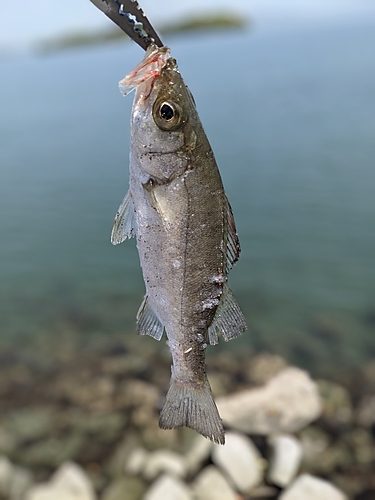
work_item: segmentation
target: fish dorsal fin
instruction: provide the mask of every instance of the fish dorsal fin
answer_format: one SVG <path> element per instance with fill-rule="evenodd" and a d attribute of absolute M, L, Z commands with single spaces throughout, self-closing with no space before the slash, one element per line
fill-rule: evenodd
<path fill-rule="evenodd" d="M 226 225 L 226 232 L 225 230 L 226 238 L 226 256 L 225 269 L 226 275 L 237 261 L 239 257 L 240 253 L 240 245 L 238 235 L 237 235 L 235 223 L 231 207 L 228 200 L 226 199 L 226 215 L 225 219 Z"/>
<path fill-rule="evenodd" d="M 152 308 L 149 303 L 148 297 L 146 294 L 137 314 L 137 331 L 139 335 L 148 335 L 152 337 L 157 340 L 161 340 L 164 330 L 164 326 L 160 321 Z"/>
<path fill-rule="evenodd" d="M 123 200 L 117 212 L 115 217 L 114 224 L 111 235 L 111 244 L 116 245 L 122 243 L 122 242 L 135 236 L 135 212 L 134 205 L 131 194 L 130 190 L 129 190 Z"/>
<path fill-rule="evenodd" d="M 241 335 L 247 328 L 244 316 L 234 297 L 232 291 L 226 282 L 223 286 L 223 292 L 221 296 L 219 305 L 214 318 L 208 330 L 209 341 L 212 346 L 218 343 L 218 333 L 219 331 L 226 342 Z"/>

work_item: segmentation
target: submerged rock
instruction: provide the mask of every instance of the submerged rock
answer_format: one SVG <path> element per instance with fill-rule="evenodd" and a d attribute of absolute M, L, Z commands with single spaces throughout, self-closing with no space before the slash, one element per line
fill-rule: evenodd
<path fill-rule="evenodd" d="M 347 497 L 337 488 L 329 482 L 308 474 L 304 474 L 299 476 L 287 490 L 282 493 L 279 500 L 347 500 Z"/>
<path fill-rule="evenodd" d="M 290 367 L 281 371 L 262 388 L 244 391 L 228 396 L 217 399 L 217 406 L 224 422 L 228 426 L 245 433 L 267 435 L 288 432 L 295 432 L 303 428 L 318 417 L 321 412 L 321 402 L 317 386 L 312 380 L 307 373 L 297 368 Z"/>
<path fill-rule="evenodd" d="M 213 449 L 212 458 L 215 464 L 225 472 L 239 491 L 245 493 L 260 483 L 262 478 L 262 458 L 258 450 L 248 437 L 235 432 L 228 432 L 226 435 L 226 441 L 224 446 L 218 445 L 214 445 Z"/>

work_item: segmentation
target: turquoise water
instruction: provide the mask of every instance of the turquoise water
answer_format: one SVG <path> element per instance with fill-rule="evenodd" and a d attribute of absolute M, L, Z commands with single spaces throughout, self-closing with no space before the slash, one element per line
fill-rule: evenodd
<path fill-rule="evenodd" d="M 375 28 L 370 22 L 317 27 L 302 30 L 271 32 L 256 30 L 247 33 L 171 38 L 170 43 L 183 75 L 195 97 L 202 120 L 214 150 L 233 209 L 242 246 L 242 256 L 229 280 L 246 314 L 252 333 L 241 340 L 260 349 L 268 348 L 310 364 L 335 352 L 336 362 L 353 366 L 375 353 L 374 322 L 375 312 L 375 167 Z M 144 290 L 134 241 L 113 248 L 109 239 L 114 214 L 127 189 L 129 120 L 132 97 L 122 98 L 116 85 L 139 61 L 143 53 L 134 45 L 117 44 L 41 57 L 30 57 L 1 61 L 0 126 L 0 335 L 3 340 L 24 338 L 42 331 L 55 334 L 64 328 L 109 334 L 121 330 L 134 330 L 135 315 Z M 329 323 L 336 333 L 332 335 L 319 325 Z"/>

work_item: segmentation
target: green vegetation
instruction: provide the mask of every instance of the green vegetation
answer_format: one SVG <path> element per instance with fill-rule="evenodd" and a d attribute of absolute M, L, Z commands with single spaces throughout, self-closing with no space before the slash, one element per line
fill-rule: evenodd
<path fill-rule="evenodd" d="M 209 31 L 221 29 L 243 29 L 248 24 L 248 20 L 239 15 L 224 13 L 212 13 L 188 18 L 188 19 L 161 27 L 157 30 L 161 36 L 173 34 L 194 32 L 199 31 Z M 86 33 L 80 32 L 68 34 L 41 42 L 36 46 L 36 50 L 41 53 L 45 52 L 58 51 L 81 46 L 100 44 L 120 39 L 123 40 L 129 40 L 126 34 L 116 26 L 110 30 L 98 32 L 88 32 Z"/>

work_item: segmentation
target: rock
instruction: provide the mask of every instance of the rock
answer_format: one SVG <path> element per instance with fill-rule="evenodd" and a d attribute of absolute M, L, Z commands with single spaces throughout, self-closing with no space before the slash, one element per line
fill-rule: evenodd
<path fill-rule="evenodd" d="M 133 450 L 139 447 L 139 440 L 138 436 L 134 433 L 127 433 L 124 439 L 118 444 L 111 457 L 106 465 L 106 469 L 109 475 L 113 477 L 123 476 L 124 472 L 127 472 L 128 474 L 132 474 L 132 471 L 127 471 L 126 466 Z M 135 474 L 139 473 L 138 471 L 133 473 Z"/>
<path fill-rule="evenodd" d="M 370 465 L 374 460 L 375 456 L 375 452 L 373 442 L 373 438 L 369 431 L 363 429 L 357 428 L 346 434 L 346 440 L 349 441 L 350 448 L 354 455 L 354 463 L 358 465 Z"/>
<path fill-rule="evenodd" d="M 9 493 L 14 469 L 13 465 L 7 457 L 1 455 L 0 460 L 0 496 L 8 497 Z"/>
<path fill-rule="evenodd" d="M 144 496 L 143 500 L 192 500 L 192 495 L 188 487 L 179 479 L 169 475 L 165 474 L 157 479 L 151 486 Z"/>
<path fill-rule="evenodd" d="M 201 467 L 203 463 L 207 460 L 210 454 L 212 447 L 212 442 L 197 433 L 190 447 L 185 455 L 185 459 L 187 471 L 187 475 L 192 475 L 196 474 Z"/>
<path fill-rule="evenodd" d="M 143 496 L 146 489 L 145 485 L 140 478 L 132 477 L 127 477 L 125 476 L 116 480 L 104 491 L 102 496 L 102 500 L 141 500 Z"/>
<path fill-rule="evenodd" d="M 293 480 L 297 473 L 302 459 L 302 446 L 299 440 L 293 436 L 289 435 L 280 435 L 272 439 L 273 454 L 268 475 L 268 480 L 272 483 L 280 487 L 285 488 Z"/>
<path fill-rule="evenodd" d="M 275 376 L 282 370 L 287 366 L 286 361 L 282 358 L 280 356 L 269 353 L 260 353 L 252 359 L 249 365 L 248 373 L 249 379 L 253 382 L 258 385 L 262 385 L 266 383 Z"/>
<path fill-rule="evenodd" d="M 217 399 L 217 406 L 225 424 L 235 429 L 246 433 L 266 435 L 298 431 L 320 416 L 321 410 L 321 403 L 318 389 L 307 373 L 297 368 L 290 367 L 285 369 L 273 378 L 262 388 L 244 391 L 228 396 Z"/>
<path fill-rule="evenodd" d="M 52 438 L 36 442 L 24 448 L 19 455 L 19 459 L 24 465 L 32 467 L 37 466 L 57 467 L 66 461 L 69 460 L 75 459 L 85 445 L 85 437 L 80 431 L 75 431 L 64 438 Z"/>
<path fill-rule="evenodd" d="M 24 468 L 16 466 L 14 466 L 11 482 L 9 490 L 9 500 L 23 500 L 24 496 L 26 492 L 31 486 L 33 482 L 33 477 L 31 472 Z"/>
<path fill-rule="evenodd" d="M 307 474 L 303 474 L 296 479 L 289 488 L 282 493 L 279 500 L 346 500 L 347 497 L 338 489 L 333 485 L 327 481 L 321 479 Z"/>
<path fill-rule="evenodd" d="M 8 419 L 9 423 L 8 424 L 11 430 L 21 442 L 39 439 L 48 435 L 51 431 L 53 427 L 53 414 L 51 410 L 47 408 L 40 408 L 38 409 L 24 409 L 15 411 L 10 414 Z"/>
<path fill-rule="evenodd" d="M 307 470 L 315 472 L 317 466 L 319 466 L 326 451 L 330 445 L 330 437 L 322 430 L 316 426 L 310 426 L 302 430 L 299 436 L 300 438 L 302 447 L 303 463 Z"/>
<path fill-rule="evenodd" d="M 257 449 L 250 439 L 246 436 L 229 431 L 226 435 L 226 441 L 224 446 L 220 445 L 213 445 L 212 461 L 226 473 L 240 492 L 247 493 L 252 488 L 256 486 L 261 482 L 262 476 L 262 458 Z"/>
<path fill-rule="evenodd" d="M 340 425 L 346 424 L 350 422 L 352 418 L 352 406 L 350 394 L 347 389 L 336 383 L 324 380 L 318 380 L 317 383 L 322 400 L 322 418 L 330 425 L 336 428 Z"/>
<path fill-rule="evenodd" d="M 369 428 L 375 424 L 375 396 L 365 396 L 360 402 L 358 406 L 356 417 L 358 424 L 364 427 L 368 427 Z"/>
<path fill-rule="evenodd" d="M 256 499 L 261 500 L 275 500 L 279 491 L 277 488 L 269 486 L 261 485 L 260 486 L 255 488 L 251 493 L 251 499 L 254 500 Z"/>
<path fill-rule="evenodd" d="M 3 427 L 0 426 L 0 455 L 3 454 L 8 455 L 12 454 L 16 451 L 19 446 L 19 444 L 16 436 L 7 429 Z"/>
<path fill-rule="evenodd" d="M 55 473 L 51 478 L 50 482 L 33 486 L 26 495 L 25 500 L 95 500 L 96 496 L 92 485 L 82 468 L 73 462 L 65 462 Z"/>
<path fill-rule="evenodd" d="M 144 478 L 148 480 L 153 480 L 159 475 L 164 472 L 176 477 L 183 478 L 186 474 L 186 463 L 184 457 L 172 451 L 165 449 L 161 449 L 149 454 L 146 460 L 143 471 Z"/>
<path fill-rule="evenodd" d="M 123 433 L 122 431 L 126 424 L 126 415 L 122 414 L 119 412 L 111 412 L 113 413 L 94 415 L 85 415 L 76 426 L 78 430 L 85 434 L 95 436 L 95 439 L 104 442 L 110 442 L 114 440 Z"/>
<path fill-rule="evenodd" d="M 237 500 L 238 496 L 226 479 L 216 467 L 210 465 L 203 470 L 197 477 L 194 482 L 192 487 L 195 500 Z"/>
<path fill-rule="evenodd" d="M 139 475 L 144 468 L 149 454 L 144 448 L 138 447 L 130 452 L 127 462 L 126 461 L 125 470 L 128 474 L 133 475 Z"/>

